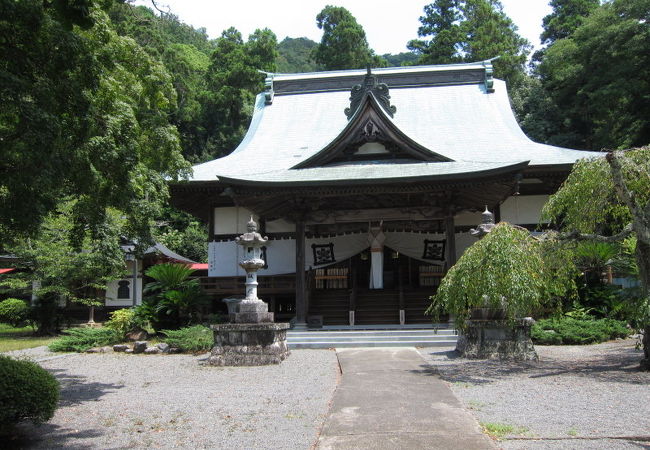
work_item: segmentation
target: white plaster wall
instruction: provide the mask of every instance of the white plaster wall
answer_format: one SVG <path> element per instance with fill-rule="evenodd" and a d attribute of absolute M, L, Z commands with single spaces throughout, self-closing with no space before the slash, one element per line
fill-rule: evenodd
<path fill-rule="evenodd" d="M 134 291 L 132 287 L 133 278 L 130 276 L 133 272 L 133 261 L 126 261 L 127 267 L 127 276 L 119 280 L 110 281 L 107 285 L 105 297 L 106 301 L 105 302 L 106 306 L 124 306 L 128 307 L 133 305 L 133 299 Z M 117 299 L 118 282 L 123 280 L 129 282 L 130 299 Z M 142 277 L 139 271 L 136 286 L 135 292 L 136 298 L 136 304 L 138 305 L 142 303 Z M 141 262 L 138 262 L 138 267 L 141 268 Z"/>
<path fill-rule="evenodd" d="M 282 219 L 271 221 L 266 221 L 266 233 L 276 233 L 295 232 L 295 224 Z"/>
<path fill-rule="evenodd" d="M 250 219 L 251 213 L 248 209 L 240 207 L 218 207 L 213 210 L 214 218 L 214 234 L 218 235 L 223 234 L 240 234 L 246 231 L 246 227 L 247 223 Z M 258 221 L 257 217 L 253 215 L 255 220 Z"/>
<path fill-rule="evenodd" d="M 541 209 L 548 199 L 548 195 L 534 195 L 526 196 L 520 195 L 518 196 L 511 196 L 502 203 L 500 208 L 501 214 L 501 221 L 504 221 L 515 224 L 536 224 L 540 222 Z"/>
<path fill-rule="evenodd" d="M 467 212 L 467 211 L 459 214 L 454 217 L 454 226 L 466 226 L 470 225 L 475 227 L 482 222 L 481 212 Z"/>
<path fill-rule="evenodd" d="M 468 233 L 455 233 L 456 260 L 458 260 L 467 248 L 477 241 L 477 238 L 473 237 Z"/>

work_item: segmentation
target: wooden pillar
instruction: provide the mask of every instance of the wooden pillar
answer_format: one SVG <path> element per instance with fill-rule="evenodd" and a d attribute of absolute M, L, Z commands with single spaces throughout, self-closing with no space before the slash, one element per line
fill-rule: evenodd
<path fill-rule="evenodd" d="M 349 325 L 354 326 L 355 324 L 355 312 L 356 308 L 357 288 L 357 259 L 354 257 L 350 259 L 350 278 L 351 284 L 349 300 Z"/>
<path fill-rule="evenodd" d="M 398 268 L 398 278 L 399 300 L 399 315 L 400 325 L 404 325 L 406 322 L 405 311 L 405 307 L 404 288 L 402 278 L 402 267 L 400 263 L 399 259 L 397 260 Z"/>
<path fill-rule="evenodd" d="M 447 250 L 447 270 L 449 270 L 456 262 L 455 230 L 454 218 L 452 213 L 449 213 L 445 219 L 446 244 Z M 450 328 L 455 328 L 454 324 L 455 318 L 453 314 L 450 314 L 449 317 L 448 324 Z"/>
<path fill-rule="evenodd" d="M 305 224 L 304 220 L 298 220 L 296 223 L 296 230 L 295 234 L 296 240 L 296 280 L 295 284 L 296 288 L 296 328 L 306 328 L 306 291 L 305 260 Z"/>
<path fill-rule="evenodd" d="M 446 242 L 447 252 L 446 258 L 447 262 L 447 269 L 451 268 L 456 262 L 455 228 L 454 218 L 451 213 L 446 216 L 445 221 Z"/>

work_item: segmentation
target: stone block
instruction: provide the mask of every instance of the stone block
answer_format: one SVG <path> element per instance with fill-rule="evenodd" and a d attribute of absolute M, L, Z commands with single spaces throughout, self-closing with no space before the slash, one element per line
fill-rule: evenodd
<path fill-rule="evenodd" d="M 156 346 L 160 351 L 162 353 L 169 353 L 170 349 L 170 348 L 169 344 L 165 343 L 160 343 L 156 344 Z"/>
<path fill-rule="evenodd" d="M 147 341 L 135 341 L 133 347 L 133 353 L 137 354 L 142 353 L 144 352 L 148 345 Z"/>
<path fill-rule="evenodd" d="M 122 344 L 118 344 L 113 346 L 113 351 L 116 352 L 125 352 L 130 347 L 127 345 Z"/>
<path fill-rule="evenodd" d="M 244 300 L 239 304 L 239 308 L 238 313 L 264 313 L 268 312 L 268 305 L 264 302 L 260 300 L 258 301 L 248 301 Z"/>
<path fill-rule="evenodd" d="M 488 321 L 480 320 L 469 320 L 464 334 L 459 336 L 456 349 L 463 357 L 477 359 L 498 359 L 519 361 L 524 360 L 538 360 L 530 335 L 531 322 L 527 321 L 519 321 L 515 323 L 499 320 Z"/>
<path fill-rule="evenodd" d="M 136 329 L 126 333 L 126 338 L 131 341 L 142 341 L 148 339 L 149 337 L 148 333 L 145 330 L 141 329 Z"/>
<path fill-rule="evenodd" d="M 97 347 L 86 350 L 86 353 L 106 353 L 112 351 L 112 347 L 108 346 L 105 346 L 101 347 Z"/>
<path fill-rule="evenodd" d="M 157 354 L 161 353 L 160 349 L 156 347 L 149 347 L 144 350 L 144 354 Z"/>
<path fill-rule="evenodd" d="M 288 356 L 289 352 L 286 342 L 286 334 L 289 324 L 263 323 L 235 323 L 233 324 L 221 324 L 211 326 L 215 334 L 215 345 L 208 360 L 209 364 L 217 366 L 251 366 L 273 364 L 278 364 Z"/>
<path fill-rule="evenodd" d="M 235 314 L 235 321 L 233 322 L 245 324 L 249 323 L 253 324 L 256 323 L 272 323 L 274 320 L 274 313 L 264 312 L 242 312 Z"/>

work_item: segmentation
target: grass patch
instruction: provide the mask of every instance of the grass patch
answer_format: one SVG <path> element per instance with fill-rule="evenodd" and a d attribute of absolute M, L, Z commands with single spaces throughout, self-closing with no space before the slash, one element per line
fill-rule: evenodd
<path fill-rule="evenodd" d="M 50 344 L 55 338 L 53 337 L 33 336 L 34 331 L 30 326 L 17 328 L 0 322 L 0 352 L 5 352 L 9 351 L 20 350 L 37 347 Z"/>
<path fill-rule="evenodd" d="M 578 432 L 576 428 L 571 428 L 567 431 L 567 435 L 574 437 L 578 435 Z"/>
<path fill-rule="evenodd" d="M 508 424 L 499 423 L 481 422 L 480 424 L 484 431 L 486 433 L 492 437 L 497 439 L 501 439 L 508 435 L 520 435 L 524 434 L 528 432 L 528 428 L 515 426 Z"/>
<path fill-rule="evenodd" d="M 479 401 L 471 400 L 467 402 L 467 404 L 468 408 L 472 410 L 481 411 L 483 407 L 487 406 L 486 405 L 485 403 Z"/>

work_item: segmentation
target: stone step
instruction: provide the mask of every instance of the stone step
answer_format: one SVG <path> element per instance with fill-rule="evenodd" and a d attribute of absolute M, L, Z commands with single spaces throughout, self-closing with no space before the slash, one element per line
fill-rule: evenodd
<path fill-rule="evenodd" d="M 440 330 L 445 329 L 449 329 L 449 323 L 439 323 L 433 324 L 430 322 L 422 324 L 406 324 L 402 325 L 393 323 L 394 324 L 385 324 L 381 325 L 379 324 L 357 325 L 340 325 L 324 326 L 320 328 L 309 331 L 323 331 L 346 330 L 352 330 L 356 331 L 363 330 L 395 330 L 397 331 L 411 329 L 432 330 L 436 329 Z"/>
<path fill-rule="evenodd" d="M 450 329 L 438 330 L 437 332 L 433 330 L 420 330 L 415 329 L 411 330 L 370 330 L 348 331 L 288 331 L 287 335 L 294 338 L 333 337 L 331 338 L 342 337 L 352 338 L 367 337 L 403 336 L 407 337 L 411 336 L 416 337 L 455 336 L 457 331 Z"/>
<path fill-rule="evenodd" d="M 287 343 L 290 348 L 297 349 L 301 348 L 366 347 L 400 347 L 404 346 L 433 347 L 455 345 L 457 339 L 456 330 L 449 328 L 435 329 L 431 326 L 417 328 L 413 324 L 409 329 L 402 326 L 398 328 L 394 325 L 384 327 L 373 325 L 371 329 L 353 329 L 340 327 L 328 330 L 291 330 L 287 332 Z"/>
<path fill-rule="evenodd" d="M 288 341 L 288 347 L 291 349 L 311 349 L 334 348 L 346 348 L 369 347 L 441 347 L 454 346 L 456 343 L 456 339 L 440 340 L 419 340 L 392 341 L 378 341 L 374 340 L 366 341 L 333 342 L 329 341 L 307 342 L 294 342 Z"/>
<path fill-rule="evenodd" d="M 422 336 L 408 336 L 396 337 L 392 336 L 370 337 L 349 338 L 343 337 L 321 337 L 288 339 L 288 344 L 299 343 L 305 343 L 328 342 L 333 344 L 344 343 L 373 342 L 379 343 L 390 342 L 426 342 L 449 341 L 455 341 L 457 336 L 442 336 L 438 337 Z"/>

